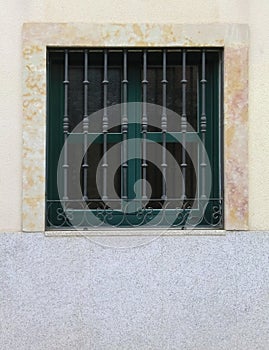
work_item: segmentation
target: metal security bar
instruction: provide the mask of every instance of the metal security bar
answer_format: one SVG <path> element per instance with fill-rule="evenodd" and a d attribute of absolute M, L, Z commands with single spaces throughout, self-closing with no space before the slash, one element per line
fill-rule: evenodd
<path fill-rule="evenodd" d="M 104 51 L 104 78 L 102 83 L 103 83 L 103 101 L 104 106 L 103 111 L 104 111 L 103 116 L 103 165 L 103 192 L 102 199 L 104 200 L 108 199 L 107 194 L 107 169 L 108 165 L 107 158 L 107 143 L 108 121 L 107 106 L 108 84 L 109 84 L 108 77 L 108 51 L 106 48 Z"/>
<path fill-rule="evenodd" d="M 127 145 L 128 123 L 127 108 L 128 96 L 128 92 L 127 65 L 127 51 L 126 48 L 123 52 L 123 78 L 122 82 L 123 90 L 123 104 L 122 125 L 123 142 L 122 149 L 122 173 L 123 177 L 122 184 L 122 198 L 123 200 L 127 200 L 127 172 L 128 168 L 127 155 Z"/>
<path fill-rule="evenodd" d="M 202 99 L 201 104 L 202 102 L 201 123 L 201 127 L 202 141 L 203 145 L 205 145 L 205 140 L 207 127 L 206 106 L 206 82 L 207 84 L 205 68 L 206 62 L 206 54 L 205 50 L 202 50 L 202 78 L 200 82 L 201 83 L 202 95 Z M 202 150 L 202 161 L 200 165 L 201 167 L 201 198 L 206 198 L 205 189 L 205 184 L 206 166 L 207 166 L 205 158 L 205 153 L 206 151 L 204 146 Z"/>
<path fill-rule="evenodd" d="M 181 121 L 182 143 L 182 161 L 181 165 L 182 173 L 182 200 L 186 199 L 186 169 L 187 165 L 186 160 L 186 138 L 187 126 L 186 105 L 186 86 L 187 82 L 186 77 L 186 51 L 185 48 L 182 52 L 182 78 L 181 82 L 182 86 L 182 110 Z"/>
<path fill-rule="evenodd" d="M 87 186 L 88 178 L 88 163 L 87 156 L 88 142 L 87 144 L 88 138 L 89 125 L 88 110 L 88 87 L 89 83 L 88 78 L 88 51 L 87 48 L 84 52 L 84 82 L 83 80 L 84 88 L 84 113 L 83 122 L 84 144 L 84 149 L 83 166 L 82 164 L 83 172 L 83 198 L 86 202 L 88 199 L 88 184 Z"/>
<path fill-rule="evenodd" d="M 166 172 L 167 168 L 166 157 L 166 143 L 167 121 L 167 112 L 166 107 L 167 89 L 166 89 L 168 81 L 167 82 L 166 71 L 166 49 L 164 49 L 163 52 L 163 74 L 161 84 L 162 82 L 162 115 L 161 119 L 162 139 L 162 165 L 161 163 L 162 171 L 162 200 L 166 200 L 167 199 L 166 186 Z"/>
<path fill-rule="evenodd" d="M 142 178 L 143 182 L 142 187 L 142 199 L 145 200 L 147 199 L 146 187 L 147 167 L 147 130 L 148 126 L 147 109 L 147 83 L 148 85 L 147 76 L 147 50 L 143 50 L 143 74 L 142 87 L 143 91 L 142 110 L 143 108 L 142 115 L 142 133 L 143 137 L 142 154 Z"/>
<path fill-rule="evenodd" d="M 69 85 L 68 72 L 68 61 L 69 57 L 68 54 L 68 50 L 65 50 L 64 55 L 64 82 L 63 80 L 64 88 L 64 113 L 63 124 L 64 142 L 65 140 L 64 147 L 64 154 L 63 175 L 63 181 L 64 191 L 63 198 L 64 200 L 68 200 L 68 166 L 69 168 L 68 161 L 68 145 L 66 141 L 68 136 L 69 129 L 69 125 L 68 104 L 68 89 Z"/>

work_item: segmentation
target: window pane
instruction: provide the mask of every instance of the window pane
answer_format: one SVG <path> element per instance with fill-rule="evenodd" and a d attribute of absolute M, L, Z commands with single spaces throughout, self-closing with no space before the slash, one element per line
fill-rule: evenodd
<path fill-rule="evenodd" d="M 182 66 L 178 65 L 179 66 L 168 66 L 166 72 L 167 81 L 166 100 L 166 107 L 176 113 L 178 116 L 174 115 L 168 111 L 168 131 L 181 131 L 180 119 L 176 118 L 182 114 Z M 193 65 L 194 66 L 186 66 L 186 78 L 187 82 L 186 87 L 186 111 L 188 123 L 190 124 L 195 131 L 197 131 L 197 91 L 198 67 Z M 163 102 L 163 86 L 161 82 L 163 78 L 163 68 L 152 66 L 148 68 L 148 102 L 162 106 Z M 149 115 L 149 124 L 154 125 L 157 123 L 157 128 L 149 125 L 148 130 L 152 132 L 161 130 L 161 107 L 157 110 L 157 114 Z M 187 131 L 192 131 L 189 127 Z"/>
<path fill-rule="evenodd" d="M 72 131 L 78 124 L 82 122 L 84 114 L 84 87 L 83 83 L 84 77 L 84 70 L 83 66 L 77 66 L 69 66 L 69 88 L 68 105 L 70 126 L 69 130 Z M 102 110 L 104 106 L 103 93 L 103 67 L 89 67 L 88 72 L 88 78 L 89 82 L 88 91 L 88 115 L 91 116 L 91 114 L 100 111 L 98 115 L 93 117 L 92 122 L 90 116 L 90 132 L 102 133 L 102 120 L 103 114 Z M 121 103 L 121 68 L 109 67 L 108 70 L 108 79 L 109 81 L 108 88 L 107 107 Z M 111 117 L 115 126 L 115 122 L 119 126 L 109 132 L 120 132 L 120 126 L 121 122 L 119 114 L 113 113 Z M 77 132 L 82 132 L 82 125 L 78 128 Z"/>
<path fill-rule="evenodd" d="M 88 204 L 89 208 L 93 209 L 100 208 L 104 208 L 105 206 L 101 199 L 102 197 L 103 185 L 102 178 L 103 180 L 102 166 L 103 148 L 103 144 L 99 144 L 95 143 L 90 146 L 87 153 L 87 159 L 89 167 L 88 170 L 88 178 L 87 182 L 88 196 L 89 199 Z M 121 188 L 121 171 L 120 167 L 114 168 L 115 163 L 116 164 L 120 165 L 120 157 L 119 146 L 108 142 L 108 150 L 107 154 L 108 158 L 108 186 L 107 190 L 108 200 L 106 201 L 107 207 L 120 208 Z M 113 153 L 110 150 L 115 146 Z M 111 203 L 109 201 L 114 201 Z"/>
<path fill-rule="evenodd" d="M 181 167 L 182 159 L 182 145 L 179 143 L 167 143 L 166 148 L 166 159 L 167 163 L 166 178 L 167 199 L 169 203 L 169 208 L 177 208 L 182 197 L 182 186 L 184 181 L 185 183 L 185 189 L 186 197 L 190 199 L 194 199 L 196 195 L 197 183 L 197 176 L 196 171 L 199 171 L 198 168 L 197 144 L 193 143 L 188 143 L 186 147 L 186 161 L 187 165 L 186 170 L 186 176 L 185 181 L 182 177 Z M 147 171 L 147 180 L 151 187 L 151 197 L 149 206 L 158 208 L 163 201 L 162 200 L 163 187 L 162 180 L 162 158 L 160 155 L 160 150 L 161 144 L 148 143 L 148 152 L 151 160 L 148 164 Z"/>
<path fill-rule="evenodd" d="M 68 101 L 69 120 L 70 126 L 69 131 L 71 132 L 83 119 L 83 94 L 84 96 L 83 87 L 83 66 L 77 66 L 69 65 L 69 83 L 68 90 L 69 88 Z M 81 129 L 78 131 L 81 132 Z"/>

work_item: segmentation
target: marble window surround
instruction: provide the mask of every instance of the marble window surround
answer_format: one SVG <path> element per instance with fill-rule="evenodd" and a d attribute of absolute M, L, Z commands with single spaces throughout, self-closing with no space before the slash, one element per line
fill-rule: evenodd
<path fill-rule="evenodd" d="M 23 190 L 22 213 L 22 231 L 38 232 L 45 231 L 45 168 L 46 146 L 46 50 L 47 46 L 70 47 L 102 47 L 145 46 L 152 47 L 156 46 L 165 47 L 224 47 L 224 197 L 225 213 L 224 226 L 225 230 L 248 230 L 248 80 L 248 26 L 244 24 L 111 24 L 79 23 L 26 23 L 23 27 Z M 199 230 L 200 234 L 220 233 L 221 231 Z M 173 234 L 182 234 L 181 230 L 173 230 Z"/>

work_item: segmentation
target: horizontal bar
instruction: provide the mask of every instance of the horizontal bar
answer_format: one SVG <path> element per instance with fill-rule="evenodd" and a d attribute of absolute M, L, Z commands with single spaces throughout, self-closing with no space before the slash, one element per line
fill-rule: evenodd
<path fill-rule="evenodd" d="M 194 53 L 201 52 L 201 48 L 200 47 L 194 48 L 178 47 L 178 48 L 167 47 L 165 48 L 167 53 L 182 53 L 183 50 L 186 50 L 187 53 L 193 52 Z M 51 52 L 64 52 L 67 48 L 70 54 L 71 53 L 83 53 L 85 49 L 85 47 L 80 48 L 76 48 L 64 47 L 60 48 L 48 47 L 48 51 Z M 137 52 L 139 53 L 143 52 L 144 48 L 129 48 L 105 47 L 110 50 L 108 51 L 111 53 L 122 53 L 126 48 L 128 52 Z M 104 48 L 95 48 L 87 47 L 89 53 L 98 53 L 102 54 L 104 52 Z M 203 49 L 207 52 L 219 52 L 222 48 L 223 47 L 212 48 L 207 48 Z M 163 49 L 164 48 L 147 48 L 147 51 L 151 53 L 152 52 L 157 52 L 162 53 Z"/>
<path fill-rule="evenodd" d="M 176 132 L 172 133 L 166 133 L 166 143 L 177 143 L 181 142 L 183 137 L 181 132 Z M 94 143 L 103 143 L 103 134 L 99 133 L 87 133 L 87 139 L 89 144 Z M 68 136 L 68 143 L 73 144 L 81 144 L 83 141 L 84 133 L 73 133 Z M 147 141 L 162 142 L 162 132 L 147 132 Z M 107 134 L 107 142 L 112 143 L 121 142 L 123 137 L 122 133 Z M 197 133 L 186 133 L 185 138 L 186 136 L 186 142 L 197 142 L 198 138 Z M 141 137 L 142 140 L 142 134 Z"/>
<path fill-rule="evenodd" d="M 86 201 L 79 199 L 65 199 L 67 200 L 61 199 L 62 200 L 56 199 L 50 199 L 52 200 L 47 200 L 47 203 L 71 203 L 80 203 L 84 205 Z M 188 197 L 187 201 L 209 201 L 207 202 L 217 201 L 221 202 L 223 201 L 223 197 L 215 198 L 217 197 L 209 197 L 205 198 L 199 197 L 196 198 Z M 120 198 L 111 198 L 107 201 L 110 202 L 120 202 L 123 200 Z M 88 202 L 100 202 L 102 201 L 101 197 L 96 199 L 92 198 L 88 200 L 90 201 Z M 182 201 L 182 198 L 169 198 L 167 202 L 174 201 Z M 127 201 L 133 202 L 141 202 L 141 198 L 138 199 L 134 198 L 132 199 L 127 199 Z M 153 199 L 147 199 L 146 202 L 157 201 L 157 200 L 162 201 L 162 199 L 160 198 L 157 198 Z"/>

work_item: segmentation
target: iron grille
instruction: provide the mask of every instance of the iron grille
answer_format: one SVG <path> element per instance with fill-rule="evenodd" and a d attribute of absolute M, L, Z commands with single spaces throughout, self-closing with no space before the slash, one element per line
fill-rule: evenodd
<path fill-rule="evenodd" d="M 222 228 L 223 222 L 221 135 L 222 93 L 222 51 L 213 48 L 77 48 L 48 48 L 48 59 L 47 196 L 47 229 L 58 229 L 143 226 L 150 227 L 191 227 Z"/>

